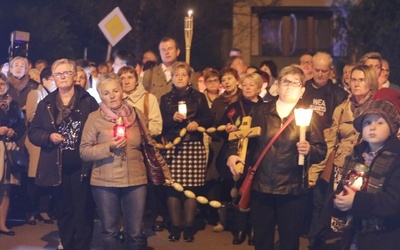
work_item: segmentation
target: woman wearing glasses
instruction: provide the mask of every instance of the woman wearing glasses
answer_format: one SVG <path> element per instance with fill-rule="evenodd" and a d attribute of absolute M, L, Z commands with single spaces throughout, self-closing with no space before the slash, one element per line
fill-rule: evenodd
<path fill-rule="evenodd" d="M 48 95 L 39 103 L 28 133 L 30 141 L 35 145 L 41 147 L 40 155 L 35 182 L 39 186 L 57 186 L 57 193 L 55 198 L 58 199 L 58 227 L 62 245 L 66 249 L 90 249 L 93 229 L 93 205 L 89 181 L 86 174 L 90 168 L 83 163 L 79 155 L 79 146 L 83 127 L 89 114 L 93 111 L 98 109 L 98 105 L 95 99 L 81 87 L 74 84 L 76 80 L 76 66 L 74 62 L 67 59 L 59 59 L 52 64 L 53 77 L 58 89 Z"/>
<path fill-rule="evenodd" d="M 327 149 L 327 154 L 325 159 L 319 163 L 311 166 L 309 170 L 309 179 L 310 185 L 314 185 L 321 191 L 319 199 L 323 199 L 325 195 L 331 193 L 332 190 L 336 190 L 338 184 L 342 177 L 343 166 L 346 156 L 350 155 L 355 144 L 359 139 L 359 132 L 356 131 L 353 125 L 354 115 L 354 111 L 368 101 L 371 97 L 378 89 L 378 78 L 373 68 L 365 65 L 357 65 L 352 69 L 349 82 L 350 92 L 349 98 L 335 109 L 332 118 L 333 122 L 326 137 Z M 321 210 L 325 202 L 319 205 L 314 204 L 313 213 L 313 217 L 309 234 L 310 249 L 319 249 L 323 243 L 323 238 L 325 230 L 325 226 L 330 218 L 320 219 Z M 334 168 L 331 174 L 327 174 L 329 180 L 334 180 L 328 184 L 327 180 L 318 177 L 325 168 L 329 157 L 335 145 L 338 136 L 337 150 L 333 162 Z M 335 219 L 331 220 L 331 228 L 335 231 L 341 231 L 343 226 L 343 221 Z M 314 200 L 316 195 L 314 192 Z"/>
<path fill-rule="evenodd" d="M 293 119 L 283 131 L 266 154 L 255 174 L 252 187 L 250 216 L 254 229 L 254 244 L 256 250 L 267 249 L 274 249 L 275 226 L 278 224 L 281 249 L 299 249 L 299 237 L 301 232 L 302 214 L 303 207 L 307 197 L 307 187 L 304 183 L 303 166 L 298 166 L 298 154 L 307 156 L 307 162 L 316 163 L 322 160 L 326 152 L 323 133 L 316 125 L 317 120 L 313 119 L 308 129 L 306 140 L 299 142 L 299 128 Z M 270 102 L 254 106 L 250 114 L 252 118 L 252 127 L 261 126 L 261 136 L 249 140 L 248 156 L 245 164 L 253 166 L 262 151 L 272 138 L 293 113 L 293 109 L 299 107 L 298 102 L 304 92 L 304 74 L 302 70 L 293 66 L 289 66 L 282 69 L 278 78 L 278 98 Z M 235 168 L 237 162 L 245 163 L 236 153 L 236 145 L 232 145 L 227 164 L 232 174 L 237 175 Z"/>

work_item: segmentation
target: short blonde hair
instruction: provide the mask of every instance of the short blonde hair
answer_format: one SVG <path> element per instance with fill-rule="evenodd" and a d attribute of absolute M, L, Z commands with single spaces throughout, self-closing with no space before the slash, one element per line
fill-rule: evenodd
<path fill-rule="evenodd" d="M 261 75 L 257 74 L 259 73 L 254 72 L 253 73 L 245 74 L 245 75 L 241 77 L 240 81 L 240 85 L 243 85 L 243 81 L 246 79 L 250 79 L 252 81 L 257 84 L 258 88 L 261 89 L 263 84 L 263 80 L 261 76 Z"/>
<path fill-rule="evenodd" d="M 109 82 L 116 82 L 120 87 L 122 92 L 122 82 L 120 78 L 117 74 L 113 73 L 107 73 L 102 75 L 101 75 L 97 84 L 96 89 L 99 95 L 101 96 L 101 88 L 102 84 Z"/>
<path fill-rule="evenodd" d="M 185 62 L 177 62 L 172 65 L 171 74 L 173 75 L 176 70 L 179 69 L 185 69 L 189 77 L 190 78 L 192 74 L 192 70 L 190 66 Z"/>
<path fill-rule="evenodd" d="M 77 67 L 74 61 L 64 58 L 63 59 L 59 59 L 54 62 L 51 67 L 51 70 L 54 74 L 55 68 L 56 68 L 61 65 L 65 64 L 69 65 L 72 69 L 72 70 L 75 74 L 77 71 Z"/>

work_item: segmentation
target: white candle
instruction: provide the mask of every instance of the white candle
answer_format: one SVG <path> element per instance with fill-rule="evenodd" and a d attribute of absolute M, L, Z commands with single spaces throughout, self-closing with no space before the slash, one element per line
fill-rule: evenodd
<path fill-rule="evenodd" d="M 300 128 L 300 136 L 299 141 L 304 141 L 306 136 L 306 127 L 309 126 L 311 119 L 313 111 L 312 109 L 306 109 L 300 108 L 298 109 L 294 109 L 295 119 L 296 123 Z M 299 153 L 298 164 L 299 165 L 304 165 L 304 155 L 300 154 Z"/>
<path fill-rule="evenodd" d="M 178 102 L 178 112 L 184 116 L 184 119 L 188 118 L 187 117 L 187 108 L 186 103 L 185 101 L 182 101 Z"/>

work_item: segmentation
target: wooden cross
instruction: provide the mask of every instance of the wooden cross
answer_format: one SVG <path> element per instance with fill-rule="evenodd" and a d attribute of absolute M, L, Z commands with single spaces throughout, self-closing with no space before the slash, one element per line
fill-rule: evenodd
<path fill-rule="evenodd" d="M 248 143 L 248 139 L 253 137 L 260 136 L 261 134 L 261 127 L 251 127 L 251 125 L 252 117 L 248 116 L 246 116 L 242 118 L 242 123 L 238 131 L 233 132 L 229 133 L 228 141 L 238 140 L 238 145 L 237 149 L 238 149 L 237 153 L 239 157 L 245 160 L 247 151 Z M 240 162 L 236 164 L 235 168 L 237 172 L 242 173 L 244 169 L 244 165 Z"/>

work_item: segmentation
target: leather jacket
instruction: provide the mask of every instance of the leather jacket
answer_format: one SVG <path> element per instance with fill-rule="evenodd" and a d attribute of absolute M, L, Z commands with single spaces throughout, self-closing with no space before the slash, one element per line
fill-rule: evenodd
<path fill-rule="evenodd" d="M 196 121 L 198 125 L 207 128 L 213 125 L 213 119 L 212 114 L 208 106 L 205 96 L 201 93 L 195 90 L 190 85 L 185 91 L 179 91 L 173 86 L 171 91 L 161 97 L 160 106 L 163 122 L 163 136 L 168 141 L 173 141 L 178 136 L 181 129 L 186 127 L 191 121 Z M 173 121 L 173 114 L 178 111 L 178 101 L 185 101 L 187 108 L 187 118 L 182 122 Z M 203 141 L 203 134 L 196 131 L 194 132 L 188 132 L 182 139 L 182 141 Z"/>
<path fill-rule="evenodd" d="M 308 167 L 313 163 L 317 163 L 324 159 L 326 152 L 326 145 L 324 140 L 323 131 L 319 126 L 319 119 L 315 119 L 314 114 L 312 120 L 307 128 L 306 139 L 310 144 L 310 151 L 306 158 L 305 166 L 298 166 L 298 153 L 296 144 L 299 140 L 299 129 L 294 120 L 284 129 L 265 156 L 262 161 L 255 174 L 252 189 L 259 192 L 279 195 L 292 194 L 298 195 L 307 192 L 307 177 L 306 175 Z M 276 108 L 276 100 L 268 103 L 259 103 L 254 106 L 250 115 L 253 118 L 251 127 L 261 126 L 261 136 L 250 139 L 248 149 L 247 162 L 253 167 L 261 153 L 270 140 L 285 122 L 287 118 L 281 119 L 278 114 Z M 230 148 L 236 150 L 236 145 Z"/>

